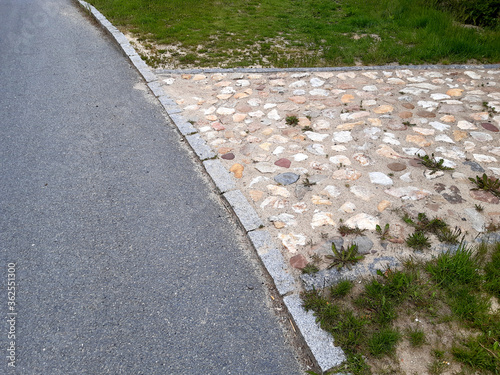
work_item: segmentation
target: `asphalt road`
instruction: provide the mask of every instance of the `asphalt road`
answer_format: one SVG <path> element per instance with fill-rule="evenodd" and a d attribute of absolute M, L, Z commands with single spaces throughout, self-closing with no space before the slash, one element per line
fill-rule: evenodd
<path fill-rule="evenodd" d="M 241 234 L 201 173 L 199 168 L 137 73 L 107 36 L 70 0 L 0 0 L 0 184 L 1 308 L 2 315 L 0 373 L 29 375 L 86 374 L 301 374 L 294 350 L 286 340 L 277 318 L 268 304 L 262 272 L 240 240 Z M 7 288 L 9 263 L 15 263 L 15 306 L 9 311 Z M 15 368 L 10 366 L 8 346 L 14 341 Z M 7 321 L 7 313 L 16 312 L 14 320 Z M 16 338 L 8 339 L 9 330 Z"/>

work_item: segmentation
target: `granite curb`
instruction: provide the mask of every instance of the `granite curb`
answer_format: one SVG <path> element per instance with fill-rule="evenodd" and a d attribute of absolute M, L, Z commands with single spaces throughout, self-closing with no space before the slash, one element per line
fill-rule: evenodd
<path fill-rule="evenodd" d="M 234 190 L 236 185 L 232 176 L 225 170 L 220 162 L 215 159 L 217 155 L 200 136 L 197 131 L 183 116 L 179 115 L 182 111 L 172 99 L 165 95 L 155 74 L 145 63 L 130 44 L 124 35 L 114 26 L 93 6 L 82 0 L 77 0 L 81 7 L 87 11 L 115 40 L 146 82 L 149 88 L 162 105 L 174 124 L 187 141 L 202 163 L 206 171 L 222 195 L 229 204 L 248 235 L 266 269 L 272 278 L 278 291 L 284 298 L 284 302 L 297 327 L 323 372 L 340 364 L 345 360 L 345 356 L 341 348 L 334 346 L 332 337 L 322 330 L 316 322 L 311 312 L 306 312 L 302 306 L 299 294 L 300 290 L 295 284 L 293 277 L 287 271 L 288 267 L 283 257 L 267 231 L 257 230 L 263 226 L 262 221 L 240 190 Z M 286 69 L 267 69 L 262 71 L 268 72 L 291 71 Z M 222 70 L 216 68 L 215 72 L 224 71 L 242 72 L 246 69 Z M 315 68 L 320 71 L 332 68 Z M 305 69 L 297 68 L 299 72 Z"/>

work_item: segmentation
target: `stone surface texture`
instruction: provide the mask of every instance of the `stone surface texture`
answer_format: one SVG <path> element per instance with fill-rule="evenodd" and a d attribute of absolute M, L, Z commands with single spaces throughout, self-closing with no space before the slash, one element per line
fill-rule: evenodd
<path fill-rule="evenodd" d="M 216 154 L 235 182 L 236 186 L 257 214 L 281 253 L 290 273 L 299 280 L 303 264 L 322 257 L 318 267 L 323 271 L 328 264 L 324 257 L 325 239 L 339 236 L 339 226 L 347 223 L 364 231 L 362 236 L 373 243 L 360 268 L 369 272 L 380 265 L 380 259 L 392 259 L 413 253 L 401 243 L 413 230 L 401 220 L 401 209 L 415 215 L 424 211 L 428 216 L 444 218 L 452 229 L 456 226 L 473 236 L 490 222 L 497 202 L 487 194 L 471 192 L 473 186 L 467 178 L 483 174 L 500 177 L 500 134 L 496 131 L 500 126 L 500 116 L 485 111 L 484 102 L 496 104 L 500 95 L 500 69 L 477 69 L 478 79 L 473 79 L 461 69 L 395 69 L 389 70 L 312 72 L 276 71 L 272 72 L 181 74 L 156 72 L 164 91 L 182 111 L 181 115 Z M 433 173 L 420 163 L 418 156 L 433 155 L 456 169 Z M 392 239 L 382 244 L 375 230 L 377 224 L 383 227 L 389 222 Z M 475 204 L 483 202 L 484 211 L 472 213 Z M 298 119 L 298 125 L 288 125 L 286 119 L 293 116 Z M 355 236 L 345 236 L 346 243 L 353 242 Z M 479 98 L 477 102 L 465 100 L 472 95 Z M 431 240 L 438 248 L 438 240 L 431 235 Z"/>

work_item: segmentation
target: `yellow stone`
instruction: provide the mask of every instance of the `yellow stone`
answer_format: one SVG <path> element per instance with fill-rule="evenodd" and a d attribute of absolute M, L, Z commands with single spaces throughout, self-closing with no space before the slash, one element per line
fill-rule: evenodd
<path fill-rule="evenodd" d="M 249 89 L 244 90 L 244 94 L 245 93 L 249 95 L 252 95 L 253 91 L 251 88 L 247 88 Z"/>
<path fill-rule="evenodd" d="M 349 103 L 353 101 L 354 100 L 354 96 L 350 94 L 346 94 L 341 97 L 342 104 L 343 103 Z"/>
<path fill-rule="evenodd" d="M 386 145 L 380 145 L 380 148 L 376 150 L 376 153 L 382 156 L 393 159 L 397 159 L 401 157 L 399 154 L 390 147 Z"/>
<path fill-rule="evenodd" d="M 382 212 L 391 205 L 391 202 L 386 200 L 382 200 L 377 206 L 378 211 L 381 212 Z"/>
<path fill-rule="evenodd" d="M 217 98 L 221 100 L 225 100 L 229 99 L 232 95 L 233 94 L 221 94 L 217 95 Z"/>
<path fill-rule="evenodd" d="M 273 129 L 269 128 L 268 128 L 262 131 L 263 136 L 264 135 L 271 135 L 273 133 Z"/>
<path fill-rule="evenodd" d="M 364 125 L 366 123 L 363 121 L 359 121 L 354 123 L 349 123 L 341 124 L 337 126 L 337 129 L 342 130 L 351 130 L 356 126 Z"/>
<path fill-rule="evenodd" d="M 414 143 L 421 147 L 427 147 L 431 145 L 433 143 L 432 142 L 427 140 L 425 137 L 418 135 L 407 135 L 406 140 L 408 142 Z"/>
<path fill-rule="evenodd" d="M 382 126 L 382 123 L 380 119 L 378 118 L 369 118 L 367 119 L 371 124 L 373 126 L 379 127 Z"/>
<path fill-rule="evenodd" d="M 236 93 L 234 96 L 235 99 L 240 99 L 248 97 L 249 95 L 245 93 L 239 92 L 241 93 Z"/>
<path fill-rule="evenodd" d="M 468 137 L 468 133 L 464 131 L 456 130 L 453 131 L 454 140 L 457 141 L 461 141 L 463 139 Z"/>
<path fill-rule="evenodd" d="M 221 154 L 225 154 L 230 152 L 234 149 L 231 147 L 221 147 L 218 149 L 218 153 Z"/>
<path fill-rule="evenodd" d="M 218 119 L 216 115 L 208 115 L 204 117 L 209 121 L 216 121 Z"/>
<path fill-rule="evenodd" d="M 190 74 L 183 74 L 182 73 L 181 78 L 187 80 L 191 79 L 192 75 Z"/>
<path fill-rule="evenodd" d="M 264 150 L 267 151 L 269 151 L 271 146 L 272 146 L 272 143 L 266 142 L 261 144 L 260 143 L 259 147 Z"/>
<path fill-rule="evenodd" d="M 378 114 L 382 114 L 390 112 L 391 112 L 395 109 L 390 105 L 382 105 L 374 109 L 374 112 Z"/>
<path fill-rule="evenodd" d="M 276 222 L 273 222 L 274 227 L 277 229 L 281 229 L 285 227 L 285 223 L 278 221 L 274 221 Z"/>
<path fill-rule="evenodd" d="M 201 74 L 197 74 L 193 76 L 192 80 L 194 81 L 198 81 L 203 80 L 207 78 L 205 75 Z"/>
<path fill-rule="evenodd" d="M 453 97 L 453 96 L 457 97 L 462 96 L 462 94 L 464 90 L 462 89 L 458 89 L 454 88 L 456 89 L 451 89 L 446 92 L 446 94 Z"/>
<path fill-rule="evenodd" d="M 311 199 L 312 203 L 318 205 L 332 205 L 332 202 L 319 196 L 313 195 Z"/>
<path fill-rule="evenodd" d="M 302 127 L 310 126 L 311 125 L 311 121 L 306 117 L 299 117 L 298 120 L 299 120 L 298 125 Z"/>
<path fill-rule="evenodd" d="M 455 117 L 452 115 L 445 115 L 441 117 L 440 120 L 445 122 L 452 123 L 450 122 L 455 122 Z"/>
<path fill-rule="evenodd" d="M 256 202 L 262 199 L 264 192 L 263 192 L 259 190 L 250 190 L 249 193 L 250 196 L 253 201 Z"/>
<path fill-rule="evenodd" d="M 241 164 L 237 163 L 236 163 L 230 168 L 230 172 L 232 172 L 233 173 L 235 178 L 242 178 L 242 176 L 244 168 Z"/>
<path fill-rule="evenodd" d="M 240 122 L 244 120 L 247 116 L 247 114 L 235 113 L 237 114 L 234 114 L 232 118 L 233 120 L 233 122 Z"/>

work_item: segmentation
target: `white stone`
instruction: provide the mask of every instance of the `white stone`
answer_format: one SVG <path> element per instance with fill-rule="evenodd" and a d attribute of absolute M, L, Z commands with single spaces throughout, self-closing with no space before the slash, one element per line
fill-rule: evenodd
<path fill-rule="evenodd" d="M 345 166 L 351 165 L 351 161 L 350 160 L 347 156 L 343 155 L 336 155 L 334 156 L 329 158 L 330 162 L 337 165 L 347 165 Z"/>
<path fill-rule="evenodd" d="M 347 143 L 353 140 L 352 136 L 350 131 L 341 131 L 339 132 L 334 132 L 333 135 L 333 142 L 342 143 Z"/>
<path fill-rule="evenodd" d="M 491 153 L 495 155 L 500 156 L 500 147 L 495 147 L 493 148 L 492 148 L 488 151 Z"/>
<path fill-rule="evenodd" d="M 424 176 L 429 180 L 431 180 L 444 176 L 444 172 L 442 171 L 437 171 L 427 170 L 424 172 Z"/>
<path fill-rule="evenodd" d="M 319 144 L 314 144 L 307 147 L 306 150 L 307 151 L 315 155 L 322 156 L 322 155 L 326 155 L 326 153 L 323 145 Z"/>
<path fill-rule="evenodd" d="M 333 145 L 332 147 L 331 145 L 331 150 L 337 152 L 342 152 L 347 151 L 347 148 L 345 146 L 341 145 Z"/>
<path fill-rule="evenodd" d="M 436 142 L 443 142 L 450 143 L 454 144 L 455 142 L 448 136 L 444 134 L 440 134 L 435 137 Z"/>
<path fill-rule="evenodd" d="M 491 163 L 492 162 L 497 162 L 497 160 L 495 157 L 481 154 L 473 154 L 475 160 L 479 162 Z"/>
<path fill-rule="evenodd" d="M 282 242 L 283 246 L 289 251 L 292 253 L 296 253 L 297 251 L 297 247 L 300 246 L 304 246 L 306 243 L 306 236 L 302 234 L 298 234 L 294 233 L 284 234 L 280 233 L 279 235 L 278 233 L 278 237 Z"/>
<path fill-rule="evenodd" d="M 371 92 L 378 91 L 378 88 L 376 86 L 372 85 L 366 85 L 368 86 L 364 86 L 363 89 L 364 91 Z"/>
<path fill-rule="evenodd" d="M 224 87 L 221 91 L 221 94 L 234 94 L 236 92 L 234 88 L 230 86 L 226 86 L 228 87 Z"/>
<path fill-rule="evenodd" d="M 308 159 L 308 156 L 307 155 L 302 153 L 297 153 L 299 154 L 296 154 L 292 156 L 294 160 L 295 161 L 299 162 Z"/>
<path fill-rule="evenodd" d="M 313 141 L 317 142 L 321 142 L 325 140 L 329 135 L 330 134 L 323 134 L 315 132 L 309 131 L 304 132 L 304 133 L 307 137 Z"/>
<path fill-rule="evenodd" d="M 230 115 L 236 112 L 234 108 L 231 108 L 221 107 L 217 109 L 216 113 L 222 115 Z"/>
<path fill-rule="evenodd" d="M 297 203 L 292 205 L 292 210 L 297 213 L 301 214 L 307 211 L 307 206 L 305 202 L 299 202 Z"/>
<path fill-rule="evenodd" d="M 360 198 L 366 201 L 370 201 L 370 200 L 374 195 L 374 193 L 369 188 L 362 186 L 353 186 L 350 188 L 350 192 L 352 193 L 359 198 Z"/>
<path fill-rule="evenodd" d="M 473 124 L 465 120 L 460 120 L 462 121 L 458 121 L 457 125 L 460 129 L 467 130 L 473 130 L 478 128 Z"/>
<path fill-rule="evenodd" d="M 269 190 L 272 195 L 286 197 L 290 197 L 290 193 L 287 189 L 286 187 L 275 185 L 267 185 L 267 189 Z"/>
<path fill-rule="evenodd" d="M 391 178 L 385 174 L 381 172 L 371 172 L 370 171 L 369 176 L 371 183 L 376 184 L 384 185 L 386 186 L 393 185 L 393 182 Z"/>
<path fill-rule="evenodd" d="M 492 167 L 488 167 L 488 169 L 490 169 L 495 175 L 500 176 L 500 168 Z"/>
<path fill-rule="evenodd" d="M 355 204 L 351 202 L 345 202 L 339 209 L 338 211 L 347 213 L 351 213 L 355 212 L 356 208 Z"/>
<path fill-rule="evenodd" d="M 411 176 L 411 172 L 408 172 L 406 173 L 401 176 L 400 175 L 400 180 L 404 181 L 405 182 L 412 182 Z"/>
<path fill-rule="evenodd" d="M 415 84 L 410 84 L 407 86 L 419 88 L 421 89 L 432 90 L 436 90 L 440 88 L 440 86 L 433 85 L 429 83 L 413 83 Z"/>
<path fill-rule="evenodd" d="M 427 154 L 423 149 L 419 148 L 411 147 L 413 148 L 406 148 L 402 147 L 403 151 L 408 155 L 413 156 L 424 156 Z"/>
<path fill-rule="evenodd" d="M 326 130 L 330 129 L 331 125 L 327 120 L 321 119 L 315 122 L 312 127 L 317 130 Z"/>
<path fill-rule="evenodd" d="M 426 109 L 433 109 L 437 108 L 439 104 L 438 102 L 430 101 L 418 101 L 417 104 L 423 108 Z"/>
<path fill-rule="evenodd" d="M 295 216 L 290 214 L 284 213 L 274 216 L 270 216 L 269 219 L 270 222 L 280 222 L 284 223 L 286 227 L 291 226 L 295 226 L 297 225 L 297 221 L 295 220 Z"/>
<path fill-rule="evenodd" d="M 236 86 L 243 87 L 245 87 L 250 86 L 250 82 L 249 80 L 245 80 L 241 79 L 243 80 L 237 80 L 236 82 Z"/>
<path fill-rule="evenodd" d="M 342 121 L 353 120 L 355 120 L 361 118 L 370 116 L 370 113 L 366 111 L 359 111 L 361 112 L 348 113 L 344 113 L 340 115 Z"/>
<path fill-rule="evenodd" d="M 210 107 L 209 108 L 204 110 L 204 114 L 207 115 L 209 115 L 215 112 L 216 111 L 216 107 L 212 106 Z"/>
<path fill-rule="evenodd" d="M 320 87 L 324 85 L 325 81 L 322 80 L 318 78 L 314 77 L 310 79 L 310 83 L 312 87 Z"/>
<path fill-rule="evenodd" d="M 288 87 L 294 88 L 298 88 L 306 86 L 308 84 L 305 81 L 301 80 L 297 81 L 296 81 L 289 85 L 291 86 Z"/>
<path fill-rule="evenodd" d="M 254 178 L 249 185 L 249 187 L 251 187 L 256 184 L 260 183 L 260 182 L 269 180 L 269 178 L 263 176 L 259 176 L 255 178 Z"/>
<path fill-rule="evenodd" d="M 282 118 L 279 115 L 277 110 L 275 109 L 274 109 L 268 113 L 267 117 L 272 120 L 278 121 Z"/>
<path fill-rule="evenodd" d="M 252 112 L 249 113 L 250 118 L 251 117 L 255 117 L 259 118 L 264 116 L 265 114 L 260 110 Z"/>
<path fill-rule="evenodd" d="M 464 74 L 468 76 L 472 79 L 479 80 L 477 79 L 481 79 L 481 75 L 477 74 L 476 72 L 470 71 L 465 71 Z"/>
<path fill-rule="evenodd" d="M 400 90 L 400 92 L 404 94 L 407 94 L 417 96 L 428 93 L 430 91 L 428 90 L 419 88 L 411 87 L 406 87 Z"/>
<path fill-rule="evenodd" d="M 435 93 L 430 95 L 433 100 L 438 100 L 451 99 L 451 97 L 449 95 L 440 93 Z"/>
<path fill-rule="evenodd" d="M 256 107 L 260 105 L 261 105 L 261 100 L 256 98 L 253 98 L 247 101 L 247 102 L 250 106 L 255 107 Z"/>
<path fill-rule="evenodd" d="M 403 200 L 419 200 L 427 196 L 433 194 L 429 191 L 425 190 L 415 187 L 409 186 L 407 187 L 392 188 L 385 190 L 385 193 L 392 196 L 400 198 Z"/>
<path fill-rule="evenodd" d="M 447 125 L 440 122 L 434 121 L 432 122 L 430 122 L 429 125 L 430 125 L 437 130 L 442 131 L 444 131 L 450 129 L 450 125 Z"/>
<path fill-rule="evenodd" d="M 322 194 L 326 195 L 332 198 L 334 198 L 338 197 L 341 193 L 340 189 L 335 186 L 331 185 L 329 185 L 325 187 L 321 193 Z"/>
<path fill-rule="evenodd" d="M 380 224 L 378 219 L 372 216 L 365 213 L 360 213 L 349 219 L 344 224 L 352 228 L 356 228 L 368 230 L 375 230 L 376 226 Z"/>
<path fill-rule="evenodd" d="M 387 83 L 394 85 L 402 85 L 406 83 L 405 81 L 399 78 L 389 78 L 387 81 Z"/>
<path fill-rule="evenodd" d="M 324 97 L 329 96 L 330 92 L 328 90 L 320 89 L 316 89 L 309 91 L 309 94 L 313 96 L 322 96 Z"/>
<path fill-rule="evenodd" d="M 372 128 L 367 128 L 362 131 L 369 137 L 374 140 L 378 139 L 378 136 L 375 135 L 381 132 L 381 131 L 379 128 L 375 127 L 370 127 Z"/>
<path fill-rule="evenodd" d="M 274 108 L 278 105 L 274 103 L 267 103 L 264 105 L 264 109 L 269 109 Z"/>
<path fill-rule="evenodd" d="M 256 168 L 259 172 L 264 173 L 272 173 L 276 172 L 279 168 L 279 167 L 275 165 L 268 162 L 261 162 L 254 165 L 255 170 Z"/>
<path fill-rule="evenodd" d="M 356 75 L 354 72 L 347 72 L 345 73 L 339 73 L 337 76 L 338 78 L 342 80 L 353 79 L 357 76 Z"/>
<path fill-rule="evenodd" d="M 474 208 L 468 208 L 463 209 L 465 213 L 468 217 L 471 225 L 477 232 L 484 232 L 485 230 L 485 220 L 483 216 Z"/>
<path fill-rule="evenodd" d="M 464 143 L 464 147 L 465 151 L 470 152 L 471 152 L 475 149 L 475 145 L 474 143 L 469 141 L 465 141 Z"/>
<path fill-rule="evenodd" d="M 489 134 L 482 132 L 470 132 L 470 135 L 476 140 L 481 142 L 485 142 L 493 140 L 493 137 Z"/>
<path fill-rule="evenodd" d="M 274 155 L 278 155 L 284 152 L 285 148 L 281 146 L 278 146 L 278 148 L 277 146 L 273 152 Z"/>
<path fill-rule="evenodd" d="M 385 143 L 391 144 L 394 145 L 400 145 L 400 143 L 396 138 L 395 134 L 389 133 L 385 133 L 383 139 L 381 140 Z"/>
<path fill-rule="evenodd" d="M 288 200 L 285 200 L 280 198 L 276 196 L 270 196 L 263 201 L 260 206 L 263 209 L 268 206 L 271 205 L 272 208 L 279 209 L 283 209 L 288 202 Z"/>
<path fill-rule="evenodd" d="M 312 228 L 316 228 L 322 226 L 329 225 L 334 226 L 336 225 L 332 218 L 333 214 L 329 212 L 319 212 L 314 214 L 312 219 L 311 226 Z"/>
<path fill-rule="evenodd" d="M 164 82 L 168 85 L 172 85 L 175 81 L 175 79 L 173 78 L 166 78 L 168 79 L 164 79 L 163 82 Z"/>

